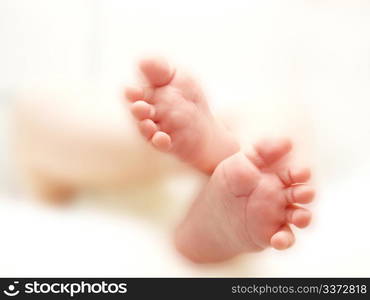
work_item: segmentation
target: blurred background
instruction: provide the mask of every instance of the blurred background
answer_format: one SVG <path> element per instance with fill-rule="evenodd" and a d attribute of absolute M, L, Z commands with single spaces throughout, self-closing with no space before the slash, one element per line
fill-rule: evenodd
<path fill-rule="evenodd" d="M 199 1 L 139 0 L 135 1 L 103 0 L 80 1 L 0 0 L 0 235 L 0 276 L 299 276 L 369 276 L 370 262 L 369 217 L 370 199 L 367 187 L 370 176 L 370 1 L 322 0 Z M 246 147 L 262 135 L 286 135 L 292 137 L 296 145 L 297 160 L 314 167 L 314 183 L 318 190 L 317 202 L 312 205 L 314 216 L 313 226 L 298 233 L 295 247 L 283 252 L 268 250 L 260 254 L 246 255 L 227 263 L 208 266 L 194 266 L 175 253 L 171 241 L 172 231 L 205 179 L 170 158 L 152 151 L 141 141 L 121 100 L 123 87 L 134 82 L 137 76 L 135 65 L 140 56 L 159 54 L 193 72 L 202 82 L 214 111 L 224 119 Z M 64 167 L 74 180 L 76 162 L 84 161 L 94 182 L 109 181 L 104 173 L 124 172 L 127 183 L 118 191 L 105 182 L 97 189 L 84 189 L 70 205 L 60 208 L 48 205 L 27 191 L 25 180 L 20 175 L 25 160 L 42 170 L 51 166 Z M 91 151 L 88 157 L 70 159 L 75 145 Z M 61 141 L 62 152 L 51 151 L 50 141 Z M 110 171 L 118 165 L 117 171 Z"/>

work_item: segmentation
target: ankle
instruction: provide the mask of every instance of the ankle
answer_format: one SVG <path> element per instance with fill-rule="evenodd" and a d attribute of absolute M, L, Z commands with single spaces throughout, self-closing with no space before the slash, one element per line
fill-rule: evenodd
<path fill-rule="evenodd" d="M 207 140 L 205 142 L 201 155 L 199 155 L 199 159 L 193 165 L 200 170 L 208 175 L 212 174 L 217 165 L 223 161 L 223 160 L 239 151 L 240 151 L 240 146 L 237 140 L 230 131 L 221 124 L 216 121 L 211 121 L 215 124 L 212 124 Z"/>

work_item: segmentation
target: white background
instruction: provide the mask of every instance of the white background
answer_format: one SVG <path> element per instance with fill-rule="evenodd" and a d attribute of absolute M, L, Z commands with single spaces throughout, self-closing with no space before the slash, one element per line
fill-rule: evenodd
<path fill-rule="evenodd" d="M 368 187 L 370 176 L 370 1 L 266 1 L 168 1 L 162 0 L 112 1 L 54 1 L 0 0 L 0 34 L 1 168 L 0 173 L 2 192 L 0 207 L 0 276 L 7 276 L 230 276 L 369 276 L 370 264 L 369 254 L 370 202 Z M 63 211 L 45 208 L 16 195 L 7 145 L 7 110 L 13 94 L 21 87 L 36 83 L 56 82 L 60 85 L 90 84 L 106 93 L 108 102 L 118 102 L 123 85 L 132 81 L 135 60 L 146 53 L 161 54 L 193 71 L 205 85 L 214 108 L 235 116 L 240 138 L 248 140 L 248 135 L 279 132 L 293 136 L 302 152 L 306 149 L 314 168 L 318 197 L 313 207 L 315 218 L 312 228 L 298 234 L 296 247 L 284 252 L 268 250 L 261 254 L 243 257 L 234 262 L 217 266 L 195 267 L 178 257 L 170 243 L 170 227 L 158 226 L 134 215 L 116 214 L 82 206 Z M 192 193 L 178 193 L 178 183 L 174 195 L 186 198 Z M 155 197 L 148 192 L 147 197 Z"/>

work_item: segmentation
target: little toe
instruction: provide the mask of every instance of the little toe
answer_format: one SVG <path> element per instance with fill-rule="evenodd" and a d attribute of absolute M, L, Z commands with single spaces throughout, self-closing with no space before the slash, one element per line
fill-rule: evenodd
<path fill-rule="evenodd" d="M 288 187 L 294 184 L 303 183 L 307 182 L 310 178 L 311 177 L 311 173 L 309 168 L 294 168 L 292 169 L 288 169 L 280 171 L 277 174 L 284 185 Z"/>
<path fill-rule="evenodd" d="M 139 120 L 149 119 L 154 117 L 155 111 L 154 106 L 151 105 L 144 101 L 142 101 L 141 100 L 133 103 L 131 107 L 131 111 L 135 118 Z"/>
<path fill-rule="evenodd" d="M 278 250 L 284 250 L 292 246 L 295 240 L 294 235 L 289 226 L 288 225 L 284 225 L 280 230 L 271 237 L 270 243 L 272 247 Z"/>
<path fill-rule="evenodd" d="M 288 203 L 297 203 L 306 204 L 312 202 L 313 199 L 315 195 L 315 192 L 313 188 L 307 185 L 296 185 L 298 186 L 293 186 L 284 190 L 285 196 L 287 200 Z"/>
<path fill-rule="evenodd" d="M 171 137 L 166 133 L 161 131 L 157 131 L 153 136 L 151 142 L 152 140 L 152 143 L 158 150 L 163 151 L 165 152 L 170 150 L 172 142 L 171 141 Z"/>
<path fill-rule="evenodd" d="M 308 226 L 312 218 L 312 213 L 308 210 L 300 207 L 294 206 L 287 208 L 287 222 L 296 226 L 296 227 L 303 228 Z"/>
<path fill-rule="evenodd" d="M 278 139 L 274 139 L 264 140 L 258 143 L 254 148 L 256 152 L 248 156 L 254 163 L 257 167 L 262 168 L 267 167 L 272 164 L 276 162 L 280 159 L 290 151 L 292 147 L 291 140 L 283 138 Z"/>
<path fill-rule="evenodd" d="M 157 126 L 152 120 L 148 119 L 145 120 L 141 121 L 140 121 L 138 125 L 140 131 L 143 136 L 147 139 L 151 139 L 156 132 L 158 131 L 158 127 Z"/>
<path fill-rule="evenodd" d="M 124 91 L 124 95 L 127 100 L 131 102 L 138 101 L 136 100 L 144 99 L 144 93 L 143 89 L 136 87 L 126 87 Z"/>
<path fill-rule="evenodd" d="M 174 70 L 167 61 L 161 58 L 147 58 L 149 59 L 144 59 L 140 62 L 139 66 L 141 71 L 147 80 L 152 86 L 157 87 L 163 86 L 169 83 L 172 79 L 174 75 Z"/>

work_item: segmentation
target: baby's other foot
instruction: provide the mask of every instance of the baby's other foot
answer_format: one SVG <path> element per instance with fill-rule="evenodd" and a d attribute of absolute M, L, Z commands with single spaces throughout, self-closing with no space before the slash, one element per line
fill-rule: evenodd
<path fill-rule="evenodd" d="M 153 146 L 159 150 L 172 153 L 181 159 L 191 164 L 203 172 L 211 174 L 219 162 L 239 150 L 239 145 L 226 128 L 215 119 L 210 110 L 202 90 L 196 81 L 182 70 L 175 70 L 165 60 L 157 58 L 141 60 L 139 67 L 147 82 L 146 86 L 126 88 L 125 97 L 131 102 L 131 110 L 138 123 L 139 130 L 146 139 L 151 142 Z"/>
<path fill-rule="evenodd" d="M 289 141 L 281 139 L 276 141 L 265 141 L 260 143 L 255 147 L 253 152 L 246 155 L 239 152 L 224 160 L 215 170 L 208 184 L 195 202 L 187 217 L 177 231 L 176 240 L 177 248 L 185 255 L 196 262 L 211 262 L 227 259 L 243 252 L 259 251 L 271 246 L 280 250 L 290 247 L 294 241 L 294 235 L 290 228 L 290 223 L 300 228 L 308 227 L 311 217 L 311 212 L 297 204 L 305 204 L 311 202 L 314 196 L 314 189 L 305 183 L 310 178 L 310 171 L 306 168 L 302 169 L 291 167 L 285 155 L 292 149 Z"/>

